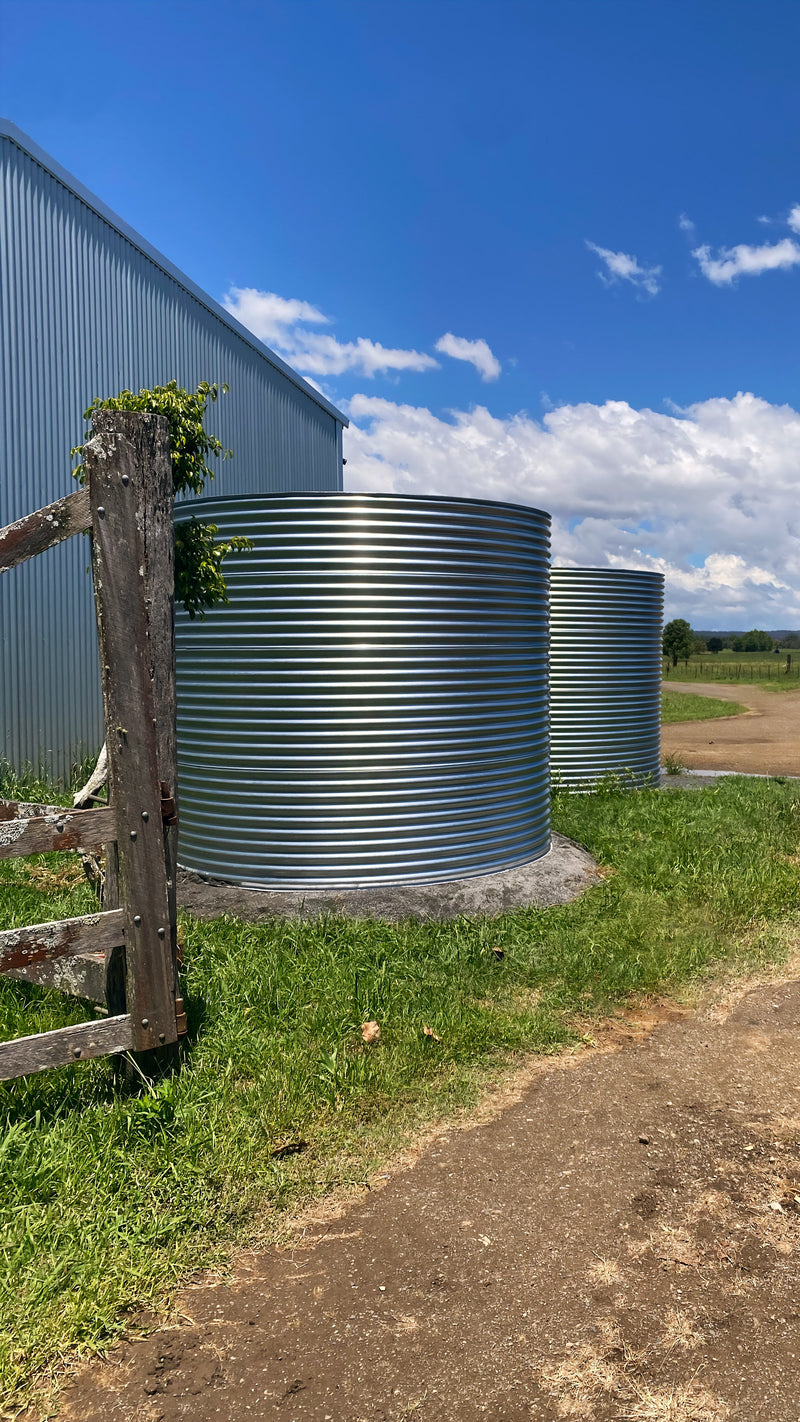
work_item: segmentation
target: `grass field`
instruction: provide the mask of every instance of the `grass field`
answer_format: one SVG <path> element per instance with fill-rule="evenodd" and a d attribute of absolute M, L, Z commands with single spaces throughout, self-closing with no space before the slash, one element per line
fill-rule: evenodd
<path fill-rule="evenodd" d="M 665 680 L 743 683 L 757 685 L 776 691 L 800 689 L 800 651 L 791 653 L 791 664 L 788 675 L 786 669 L 787 656 L 785 652 L 778 655 L 760 652 L 744 653 L 724 651 L 716 654 L 704 653 L 691 657 L 687 663 L 682 661 L 675 668 L 667 658 L 663 662 L 663 675 Z"/>
<path fill-rule="evenodd" d="M 11 1083 L 4 1089 L 0 1168 L 0 1386 L 6 1402 L 25 1400 L 63 1357 L 102 1346 L 123 1330 L 132 1309 L 165 1306 L 182 1276 L 199 1266 L 223 1266 L 234 1241 L 280 1239 L 293 1208 L 340 1186 L 354 1187 L 425 1123 L 470 1105 L 490 1077 L 519 1053 L 578 1049 L 591 1017 L 651 991 L 677 991 L 723 964 L 739 968 L 776 962 L 784 955 L 800 911 L 800 805 L 796 786 L 730 778 L 711 790 L 556 796 L 556 828 L 587 845 L 607 871 L 581 899 L 566 908 L 518 911 L 491 921 L 390 925 L 328 918 L 317 922 L 257 924 L 181 919 L 190 1032 L 179 1074 L 135 1088 L 116 1078 L 108 1060 L 65 1068 Z M 63 855 L 0 863 L 0 927 L 84 912 L 92 903 L 72 858 Z M 78 1021 L 89 1009 L 8 980 L 0 986 L 0 1038 Z M 372 1019 L 382 1027 L 378 1045 L 364 1046 L 359 1026 Z"/>
<path fill-rule="evenodd" d="M 709 696 L 694 695 L 690 693 L 674 692 L 662 690 L 662 725 L 693 720 L 705 720 L 742 714 L 747 708 L 736 702 L 719 700 Z"/>

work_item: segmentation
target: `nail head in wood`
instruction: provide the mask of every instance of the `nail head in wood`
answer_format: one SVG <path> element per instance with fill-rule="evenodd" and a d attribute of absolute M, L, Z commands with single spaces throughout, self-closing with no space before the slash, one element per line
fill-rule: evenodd
<path fill-rule="evenodd" d="M 131 831 L 130 832 L 130 837 L 132 841 L 136 841 L 137 837 L 137 831 L 133 830 Z"/>
<path fill-rule="evenodd" d="M 134 917 L 134 925 L 138 927 L 141 926 L 142 921 L 141 916 L 137 914 Z"/>
<path fill-rule="evenodd" d="M 147 823 L 149 819 L 149 814 L 147 810 L 142 810 L 142 820 Z"/>
<path fill-rule="evenodd" d="M 142 1019 L 142 1024 L 141 1022 L 142 1027 L 146 1029 L 149 1025 L 149 1019 L 146 1017 Z"/>

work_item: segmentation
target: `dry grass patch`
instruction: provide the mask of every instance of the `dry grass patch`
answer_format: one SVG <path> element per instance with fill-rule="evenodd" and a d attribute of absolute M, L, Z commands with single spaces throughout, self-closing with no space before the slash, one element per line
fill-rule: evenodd
<path fill-rule="evenodd" d="M 654 1389 L 636 1386 L 638 1396 L 632 1407 L 619 1415 L 625 1422 L 723 1422 L 730 1417 L 730 1408 L 721 1400 L 693 1381 L 686 1385 Z"/>
<path fill-rule="evenodd" d="M 681 1309 L 673 1307 L 667 1310 L 665 1318 L 665 1328 L 659 1344 L 669 1353 L 676 1351 L 688 1351 L 700 1345 L 704 1340 L 704 1334 L 696 1325 L 697 1320 Z"/>
<path fill-rule="evenodd" d="M 600 1258 L 597 1263 L 588 1270 L 588 1280 L 595 1284 L 605 1286 L 621 1283 L 623 1276 L 617 1260 Z"/>
<path fill-rule="evenodd" d="M 617 1323 L 608 1319 L 600 1322 L 601 1343 L 575 1345 L 563 1360 L 542 1369 L 538 1384 L 553 1400 L 559 1417 L 592 1421 L 601 1406 L 605 1417 L 607 1406 L 617 1404 L 621 1410 L 613 1414 L 623 1422 L 725 1422 L 730 1415 L 729 1406 L 697 1382 L 697 1372 L 687 1383 L 668 1386 L 651 1386 L 640 1376 L 650 1350 L 631 1348 L 626 1342 Z M 665 1331 L 660 1341 L 668 1356 L 675 1351 L 688 1352 L 703 1342 L 703 1335 L 689 1313 L 673 1308 L 667 1313 Z"/>

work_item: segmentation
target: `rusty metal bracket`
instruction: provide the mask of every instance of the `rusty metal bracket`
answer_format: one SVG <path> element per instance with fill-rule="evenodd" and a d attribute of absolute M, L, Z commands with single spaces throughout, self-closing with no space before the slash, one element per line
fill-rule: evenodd
<path fill-rule="evenodd" d="M 177 825 L 178 819 L 174 798 L 171 796 L 168 784 L 164 781 L 160 781 L 161 799 L 161 810 L 162 822 L 166 825 Z"/>

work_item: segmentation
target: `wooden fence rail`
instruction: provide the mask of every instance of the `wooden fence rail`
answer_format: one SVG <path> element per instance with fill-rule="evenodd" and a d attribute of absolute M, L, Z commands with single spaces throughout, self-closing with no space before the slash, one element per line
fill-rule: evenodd
<path fill-rule="evenodd" d="M 80 810 L 21 802 L 0 802 L 0 858 L 63 850 L 106 853 L 103 912 L 0 932 L 0 972 L 106 1004 L 107 1018 L 0 1043 L 0 1080 L 109 1053 L 156 1051 L 175 1041 L 185 1026 L 182 1000 L 177 996 L 175 871 L 177 855 L 173 593 L 172 482 L 167 421 L 160 416 L 122 412 L 99 412 L 83 454 L 88 487 L 0 530 L 0 574 L 78 532 L 90 531 L 109 775 L 109 806 Z"/>

